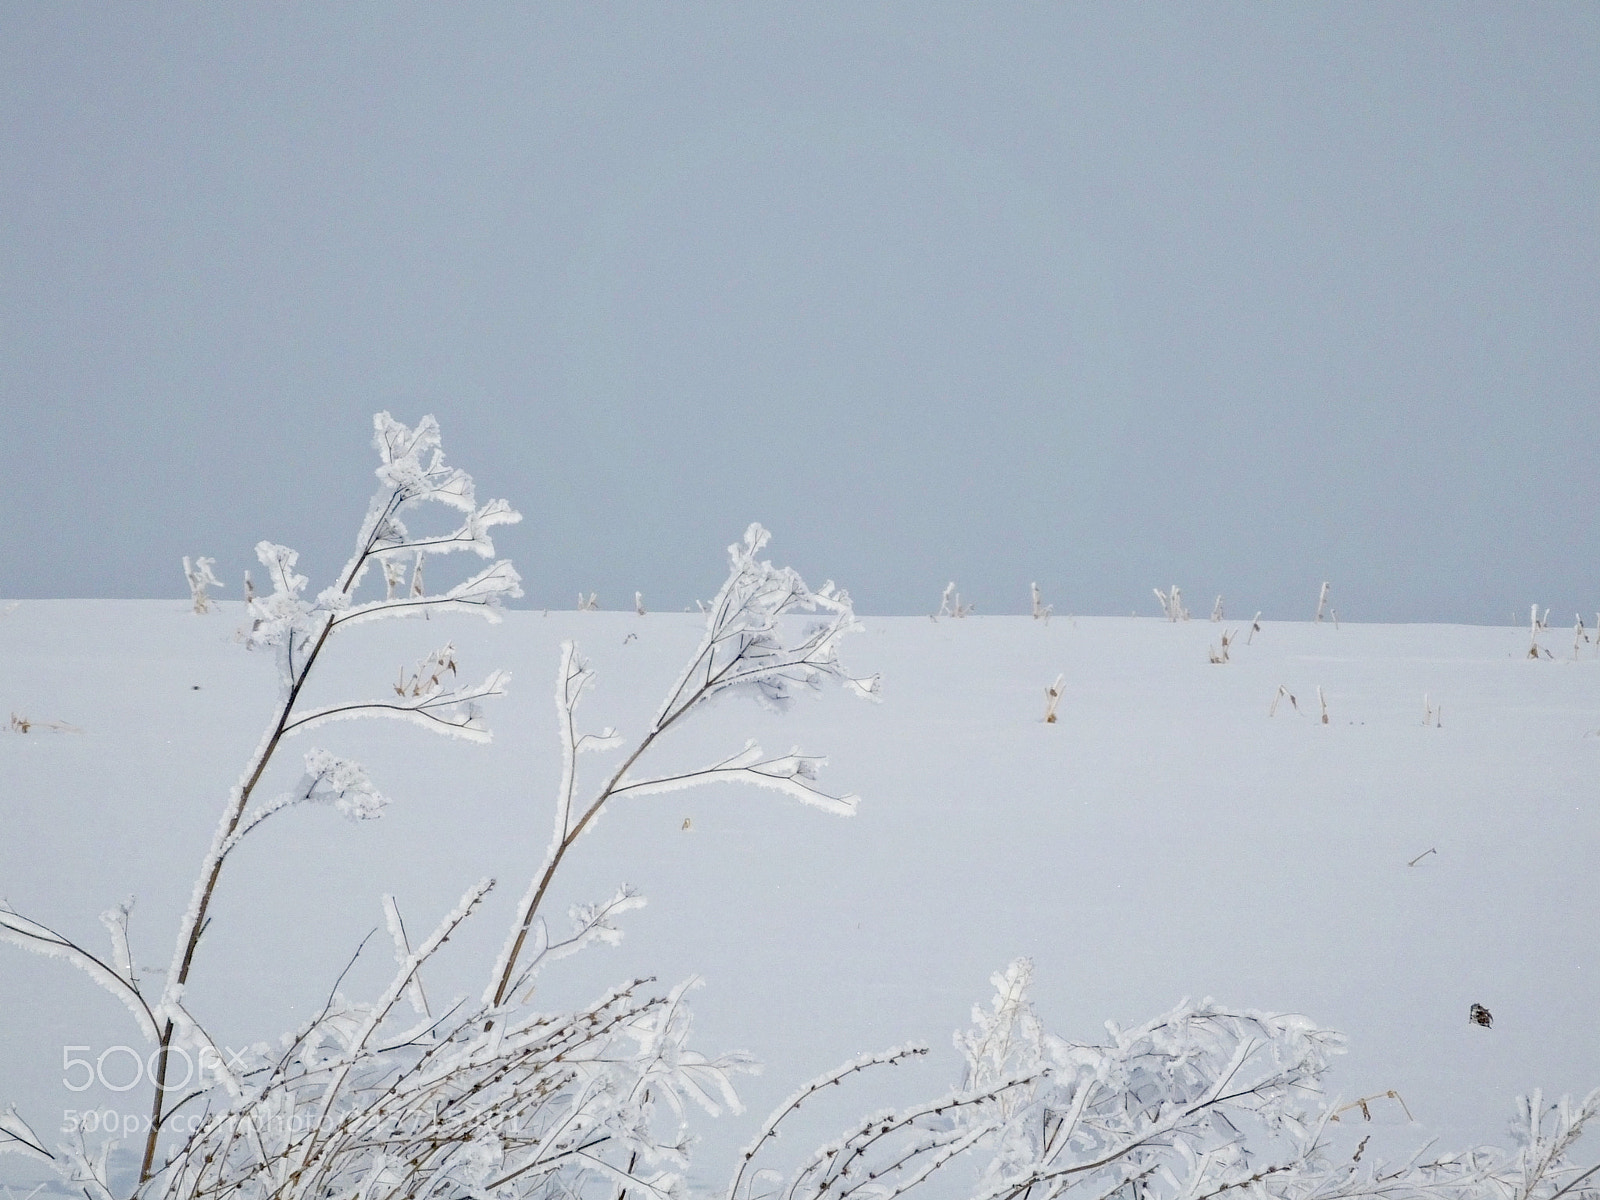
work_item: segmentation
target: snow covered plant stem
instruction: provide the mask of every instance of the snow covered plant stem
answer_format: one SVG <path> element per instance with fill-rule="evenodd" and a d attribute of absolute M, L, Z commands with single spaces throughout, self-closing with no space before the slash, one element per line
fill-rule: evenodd
<path fill-rule="evenodd" d="M 215 563 L 215 558 L 200 556 L 192 563 L 186 555 L 182 560 L 186 580 L 190 588 L 194 611 L 198 616 L 212 612 L 213 607 L 207 588 L 224 586 L 211 570 Z"/>
<path fill-rule="evenodd" d="M 1153 589 L 1164 615 L 1169 622 L 1175 622 L 1189 619 L 1188 610 L 1183 606 L 1181 592 L 1175 583 L 1170 589 L 1170 593 L 1164 593 L 1158 588 Z"/>
<path fill-rule="evenodd" d="M 533 878 L 497 964 L 486 1002 L 499 1007 L 539 965 L 548 945 L 540 915 L 545 896 L 566 853 L 612 799 L 678 790 L 717 780 L 752 782 L 837 814 L 853 814 L 857 797 L 826 794 L 815 783 L 823 759 L 797 753 L 768 757 L 755 744 L 699 769 L 656 776 L 630 774 L 664 734 L 714 697 L 725 692 L 746 692 L 771 709 L 786 710 L 800 691 L 816 691 L 829 681 L 839 682 L 862 697 L 876 696 L 878 680 L 850 678 L 839 664 L 836 650 L 843 636 L 859 629 L 848 594 L 830 582 L 813 592 L 794 570 L 756 560 L 771 535 L 758 524 L 751 524 L 740 542 L 729 547 L 730 574 L 707 611 L 706 631 L 700 645 L 658 709 L 651 724 L 587 802 L 577 803 L 578 756 L 585 751 L 620 748 L 625 740 L 609 727 L 598 734 L 578 734 L 575 710 L 594 676 L 570 642 L 564 643 L 555 696 L 562 747 L 562 774 L 557 800 L 554 833 L 542 867 Z M 818 615 L 799 630 L 783 619 L 803 612 Z M 518 973 L 532 938 L 531 961 Z"/>
<path fill-rule="evenodd" d="M 150 1126 L 141 1167 L 141 1183 L 151 1175 L 165 1111 L 168 1053 L 181 1012 L 182 997 L 225 861 L 246 834 L 267 818 L 298 801 L 329 800 L 353 818 L 375 817 L 386 802 L 357 765 L 314 750 L 307 758 L 307 775 L 295 791 L 246 813 L 256 788 L 284 737 L 327 720 L 366 716 L 395 716 L 473 740 L 487 740 L 476 702 L 503 693 L 508 676 L 498 670 L 478 685 L 445 686 L 442 667 L 420 685 L 392 700 L 353 702 L 301 712 L 297 705 L 316 662 L 335 630 L 362 621 L 439 611 L 468 611 L 496 620 L 502 599 L 521 595 L 519 576 L 504 559 L 446 592 L 430 595 L 419 587 L 400 597 L 388 586 L 384 598 L 357 605 L 352 598 L 370 566 L 410 559 L 419 582 L 424 555 L 466 550 L 492 558 L 491 527 L 521 520 L 503 499 L 477 506 L 471 476 L 444 465 L 437 421 L 426 415 L 413 431 L 383 412 L 374 416 L 375 444 L 382 461 L 376 472 L 381 483 L 358 534 L 357 547 L 335 584 L 310 602 L 300 598 L 307 579 L 295 573 L 296 551 L 264 541 L 255 549 L 273 584 L 272 594 L 252 601 L 250 647 L 277 649 L 281 697 L 276 716 L 229 799 L 184 914 L 167 984 L 158 1006 L 163 1016 Z M 450 534 L 414 536 L 400 520 L 404 511 L 431 500 L 466 514 L 462 524 Z M 453 664 L 448 646 L 433 657 Z"/>
<path fill-rule="evenodd" d="M 818 1149 L 789 1173 L 749 1168 L 786 1118 L 818 1092 L 856 1072 L 922 1052 L 914 1045 L 855 1060 L 800 1090 L 775 1112 L 738 1162 L 724 1200 L 890 1200 L 913 1193 L 1001 1200 L 1208 1200 L 1233 1191 L 1245 1200 L 1591 1200 L 1597 1168 L 1574 1162 L 1571 1150 L 1600 1107 L 1600 1091 L 1580 1103 L 1546 1104 L 1537 1093 L 1522 1101 L 1513 1131 L 1521 1147 L 1511 1155 L 1490 1149 L 1386 1164 L 1364 1156 L 1364 1141 L 1350 1158 L 1335 1154 L 1330 1128 L 1341 1110 L 1322 1090 L 1322 1080 L 1343 1039 L 1304 1018 L 1188 1003 L 1133 1029 L 1107 1024 L 1108 1038 L 1098 1043 L 1071 1042 L 1047 1033 L 1027 997 L 1032 963 L 1022 958 L 995 976 L 992 1004 L 973 1009 L 973 1028 L 954 1037 L 966 1065 L 960 1085 L 927 1102 L 873 1113 Z M 957 1167 L 960 1182 L 947 1181 L 946 1167 Z"/>
<path fill-rule="evenodd" d="M 171 1111 L 167 1071 L 175 1049 L 214 1049 L 184 1005 L 184 996 L 224 866 L 243 838 L 268 818 L 301 802 L 328 802 L 353 819 L 376 817 L 386 802 L 360 766 L 317 749 L 305 755 L 305 773 L 291 792 L 251 806 L 256 790 L 284 739 L 328 720 L 367 716 L 392 716 L 478 742 L 489 738 L 478 711 L 479 700 L 502 694 L 508 675 L 497 670 L 475 686 L 446 683 L 446 671 L 454 675 L 453 647 L 447 646 L 424 659 L 409 686 L 396 686 L 396 697 L 303 710 L 299 705 L 309 677 L 334 631 L 362 621 L 441 611 L 475 612 L 495 621 L 501 599 L 521 594 L 517 573 L 503 559 L 443 593 L 429 594 L 418 587 L 402 597 L 389 581 L 385 597 L 358 604 L 354 597 L 369 567 L 411 559 L 417 581 L 424 556 L 465 549 L 487 558 L 494 554 L 489 529 L 521 519 L 502 499 L 478 506 L 470 476 L 444 465 L 437 422 L 429 415 L 411 430 L 384 412 L 374 418 L 380 485 L 358 534 L 356 549 L 334 585 L 311 601 L 301 598 L 307 579 L 295 572 L 296 551 L 264 541 L 255 549 L 274 586 L 270 594 L 251 598 L 249 647 L 277 652 L 281 698 L 272 720 L 227 801 L 195 881 L 161 994 L 152 1001 L 141 988 L 127 949 L 125 908 L 105 915 L 113 940 L 113 962 L 110 966 L 59 935 L 16 914 L 0 910 L 0 935 L 25 947 L 69 959 L 127 1003 L 147 1037 L 158 1045 L 149 1127 L 140 1168 L 140 1185 L 153 1177 L 163 1124 Z M 412 535 L 400 518 L 409 508 L 432 500 L 465 514 L 459 528 L 441 535 Z"/>

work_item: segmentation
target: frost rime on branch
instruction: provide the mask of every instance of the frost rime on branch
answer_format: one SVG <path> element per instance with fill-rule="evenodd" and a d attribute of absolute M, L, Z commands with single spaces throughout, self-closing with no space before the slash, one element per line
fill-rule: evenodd
<path fill-rule="evenodd" d="M 746 693 L 768 708 L 783 712 L 801 692 L 818 692 L 828 682 L 838 682 L 862 698 L 877 698 L 878 678 L 856 678 L 845 672 L 838 659 L 839 641 L 859 628 L 848 594 L 829 582 L 814 592 L 794 570 L 756 559 L 771 535 L 757 523 L 749 525 L 742 540 L 729 547 L 730 573 L 708 610 L 703 640 L 668 692 L 649 729 L 582 809 L 575 807 L 578 757 L 584 751 L 620 747 L 623 739 L 609 727 L 596 735 L 577 732 L 576 708 L 594 676 L 570 642 L 564 644 L 556 691 L 563 760 L 554 833 L 541 871 L 535 875 L 519 908 L 519 917 L 498 959 L 486 997 L 499 1004 L 511 993 L 531 937 L 536 947 L 546 939 L 539 913 L 547 889 L 568 849 L 614 797 L 670 791 L 714 781 L 741 781 L 776 790 L 843 816 L 854 812 L 857 797 L 826 794 L 815 782 L 824 759 L 795 752 L 770 757 L 752 742 L 742 750 L 698 769 L 661 775 L 633 774 L 657 739 L 706 702 L 723 693 Z M 801 613 L 816 616 L 795 627 Z"/>
<path fill-rule="evenodd" d="M 462 550 L 493 558 L 492 528 L 521 519 L 503 499 L 478 505 L 470 475 L 445 465 L 437 422 L 429 415 L 412 430 L 383 412 L 373 418 L 380 484 L 359 530 L 356 549 L 334 584 L 309 601 L 303 594 L 309 580 L 298 572 L 296 551 L 264 540 L 255 548 L 272 590 L 248 597 L 252 626 L 247 645 L 276 653 L 280 688 L 279 708 L 226 804 L 183 915 L 162 993 L 152 1004 L 140 991 L 125 947 L 126 911 L 107 922 L 114 938 L 112 966 L 53 931 L 11 912 L 0 913 L 0 938 L 74 963 L 123 1000 L 158 1047 L 154 1095 L 140 1178 L 144 1185 L 157 1173 L 156 1153 L 170 1105 L 165 1081 L 173 1046 L 209 1047 L 209 1038 L 184 1006 L 184 993 L 225 862 L 241 840 L 264 820 L 301 802 L 327 802 L 357 820 L 378 816 L 387 802 L 360 765 L 316 749 L 305 755 L 305 774 L 294 790 L 251 808 L 253 795 L 283 738 L 333 719 L 387 715 L 475 741 L 487 741 L 479 701 L 503 694 L 508 675 L 496 670 L 478 684 L 445 684 L 442 669 L 425 676 L 419 667 L 417 686 L 392 699 L 351 701 L 302 712 L 298 707 L 307 678 L 332 634 L 347 624 L 390 617 L 454 611 L 475 612 L 493 621 L 502 600 L 521 594 L 518 575 L 506 560 L 496 562 L 442 593 L 430 594 L 422 587 L 422 563 L 427 556 Z M 454 529 L 442 534 L 414 534 L 405 522 L 412 508 L 432 502 L 463 514 Z M 205 611 L 205 587 L 218 586 L 208 558 L 184 563 L 198 611 Z M 360 603 L 356 595 L 368 568 L 379 564 L 386 584 L 384 597 Z M 395 568 L 402 560 L 412 564 L 412 589 L 397 596 Z M 76 1168 L 95 1189 L 104 1190 L 92 1162 L 80 1156 Z M 448 661 L 454 674 L 453 646 L 446 646 L 423 663 Z"/>
<path fill-rule="evenodd" d="M 792 568 L 778 568 L 755 558 L 771 537 L 759 524 L 751 524 L 740 542 L 729 547 L 730 574 L 709 609 L 706 636 L 657 713 L 655 728 L 664 728 L 693 706 L 721 692 L 735 689 L 751 692 L 763 705 L 782 712 L 801 690 L 817 691 L 827 679 L 839 682 L 860 696 L 876 696 L 879 680 L 851 678 L 840 666 L 837 655 L 839 642 L 846 634 L 860 630 L 848 594 L 829 581 L 814 593 Z M 806 624 L 798 638 L 784 640 L 781 618 L 797 613 L 819 613 L 819 619 Z"/>
<path fill-rule="evenodd" d="M 212 571 L 216 559 L 202 556 L 192 562 L 187 556 L 182 559 L 186 581 L 190 587 L 194 613 L 202 615 L 211 612 L 213 607 L 207 588 L 224 586 Z"/>
<path fill-rule="evenodd" d="M 954 1037 L 966 1065 L 961 1086 L 928 1103 L 872 1114 L 820 1148 L 787 1176 L 762 1170 L 767 1195 L 790 1200 L 891 1200 L 938 1181 L 939 1196 L 958 1186 L 972 1200 L 1105 1200 L 1131 1192 L 1144 1200 L 1210 1200 L 1229 1193 L 1255 1200 L 1555 1200 L 1595 1195 L 1600 1166 L 1585 1169 L 1573 1161 L 1572 1148 L 1600 1107 L 1600 1091 L 1581 1103 L 1544 1104 L 1537 1093 L 1522 1102 L 1515 1128 L 1519 1147 L 1511 1153 L 1485 1149 L 1389 1164 L 1334 1154 L 1326 1131 L 1338 1108 L 1322 1091 L 1322 1079 L 1343 1041 L 1304 1018 L 1184 1003 L 1163 1016 L 1127 1031 L 1111 1025 L 1102 1043 L 1075 1043 L 1047 1034 L 1026 997 L 1032 965 L 1023 958 L 992 978 L 996 993 L 988 1008 L 974 1008 L 972 1029 Z M 784 1117 L 817 1090 L 860 1067 L 850 1064 L 787 1101 L 742 1158 L 725 1200 L 756 1200 L 748 1169 Z M 967 1164 L 956 1182 L 946 1176 L 957 1162 Z"/>

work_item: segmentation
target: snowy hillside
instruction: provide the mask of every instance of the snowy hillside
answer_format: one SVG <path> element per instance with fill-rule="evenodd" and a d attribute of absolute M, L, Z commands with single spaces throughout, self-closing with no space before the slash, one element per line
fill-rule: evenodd
<path fill-rule="evenodd" d="M 916 1038 L 934 1046 L 928 1060 L 838 1088 L 800 1137 L 818 1140 L 887 1098 L 936 1093 L 957 1071 L 948 1039 L 1011 959 L 1032 956 L 1036 1006 L 1054 1033 L 1092 1039 L 1105 1021 L 1138 1022 L 1188 996 L 1310 1016 L 1350 1037 L 1332 1086 L 1349 1099 L 1396 1091 L 1371 1107 L 1374 1122 L 1401 1126 L 1451 1147 L 1501 1140 L 1518 1092 L 1584 1093 L 1599 1084 L 1600 659 L 1557 629 L 1540 635 L 1551 656 L 1530 661 L 1527 629 L 1267 623 L 1246 642 L 1248 626 L 1142 618 L 869 618 L 841 651 L 851 671 L 883 676 L 881 704 L 833 691 L 780 717 L 728 697 L 675 731 L 661 761 L 693 765 L 745 745 L 827 755 L 823 787 L 861 796 L 857 816 L 837 817 L 755 788 L 728 785 L 617 803 L 577 845 L 557 881 L 557 912 L 633 883 L 650 905 L 621 919 L 626 938 L 556 965 L 537 985 L 552 1006 L 637 975 L 706 980 L 691 999 L 699 1048 L 749 1050 L 767 1069 L 739 1083 L 745 1114 L 700 1120 L 695 1179 L 714 1187 L 772 1106 L 803 1081 L 852 1056 Z M 354 993 L 381 986 L 390 966 L 378 896 L 392 891 L 409 923 L 429 928 L 480 875 L 500 885 L 423 980 L 432 995 L 475 992 L 547 842 L 559 769 L 553 689 L 561 641 L 572 638 L 598 673 L 582 719 L 629 734 L 647 722 L 701 635 L 699 615 L 512 611 L 498 627 L 456 618 L 354 629 L 319 669 L 320 697 L 375 696 L 434 646 L 453 638 L 463 679 L 510 669 L 510 695 L 484 706 L 495 742 L 483 748 L 382 721 L 326 726 L 305 741 L 362 762 L 393 803 L 380 822 L 349 823 L 330 810 L 296 812 L 264 828 L 224 884 L 188 1000 L 229 1046 L 275 1036 L 320 1003 L 363 936 L 381 930 L 344 985 Z M 25 602 L 0 619 L 0 713 L 17 716 L 0 740 L 0 898 L 90 946 L 104 942 L 97 915 L 131 894 L 134 963 L 161 967 L 219 810 L 269 718 L 276 691 L 271 660 L 240 645 L 241 605 L 202 617 L 171 601 Z M 130 1056 L 114 1052 L 88 1090 L 70 1091 L 62 1063 L 139 1042 L 124 1009 L 67 966 L 0 946 L 0 1095 L 50 1140 L 68 1112 L 145 1113 L 148 1089 L 109 1090 L 136 1072 Z M 45 1175 L 7 1155 L 0 1182 L 31 1185 Z M 1057 722 L 1045 724 L 1045 688 L 1064 676 Z M 1225 665 L 1209 661 L 1221 632 L 1238 630 Z M 1467 1020 L 1474 1003 L 1493 1012 L 1492 1028 Z"/>

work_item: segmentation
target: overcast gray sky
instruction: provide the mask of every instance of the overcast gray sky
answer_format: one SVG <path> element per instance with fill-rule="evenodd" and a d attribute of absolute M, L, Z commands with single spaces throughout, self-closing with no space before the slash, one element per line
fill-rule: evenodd
<path fill-rule="evenodd" d="M 1600 607 L 1600 6 L 1560 5 L 39 5 L 0 8 L 0 428 L 9 476 L 0 499 L 0 596 L 182 596 L 181 555 L 213 554 L 234 598 L 258 538 L 296 546 L 317 587 L 347 553 L 371 486 L 370 413 L 438 414 L 452 460 L 526 514 L 497 540 L 526 577 L 527 605 L 572 607 L 578 589 L 678 609 L 721 581 L 723 548 L 754 518 L 774 529 L 773 558 L 850 586 L 865 613 L 930 612 L 950 578 L 982 612 L 1022 611 L 1035 578 L 1061 613 L 1155 613 L 1151 587 L 1178 583 L 1197 610 L 1307 618 L 1325 578 L 1345 619 L 1508 621 L 1538 600 L 1563 620 Z"/>

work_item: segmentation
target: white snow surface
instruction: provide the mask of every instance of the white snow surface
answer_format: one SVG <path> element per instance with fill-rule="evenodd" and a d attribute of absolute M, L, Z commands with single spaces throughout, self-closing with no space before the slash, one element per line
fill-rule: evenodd
<path fill-rule="evenodd" d="M 1349 1099 L 1395 1090 L 1417 1122 L 1407 1130 L 1451 1149 L 1503 1141 L 1517 1093 L 1582 1094 L 1600 1084 L 1600 785 L 1600 659 L 1557 629 L 1539 635 L 1553 657 L 1529 660 L 1527 628 L 1268 623 L 1245 644 L 1246 625 L 1155 618 L 873 617 L 840 650 L 848 671 L 883 676 L 880 705 L 835 689 L 782 715 L 727 696 L 663 740 L 658 767 L 698 767 L 758 743 L 828 757 L 819 786 L 862 797 L 856 816 L 836 817 L 751 785 L 710 787 L 618 801 L 565 861 L 547 912 L 559 937 L 569 906 L 604 900 L 626 881 L 650 902 L 619 920 L 626 937 L 552 965 L 536 983 L 543 1007 L 585 1000 L 633 975 L 706 980 L 691 1000 L 699 1050 L 750 1050 L 767 1069 L 738 1081 L 744 1112 L 699 1121 L 694 1183 L 717 1190 L 774 1106 L 806 1080 L 858 1055 L 920 1040 L 934 1053 L 837 1088 L 784 1138 L 800 1154 L 879 1104 L 935 1095 L 957 1080 L 951 1038 L 1011 959 L 1034 958 L 1033 1000 L 1051 1032 L 1094 1040 L 1106 1021 L 1142 1022 L 1187 996 L 1308 1016 L 1350 1037 L 1331 1086 Z M 183 1002 L 226 1048 L 274 1038 L 320 1004 L 362 937 L 378 930 L 342 987 L 352 997 L 376 994 L 394 965 L 381 896 L 391 892 L 409 929 L 429 930 L 482 875 L 499 885 L 422 978 L 431 1003 L 480 992 L 522 891 L 545 853 L 561 766 L 552 691 L 563 639 L 573 639 L 598 676 L 579 711 L 583 731 L 641 732 L 701 638 L 699 614 L 513 611 L 494 629 L 460 618 L 382 623 L 343 634 L 318 666 L 310 705 L 381 696 L 405 664 L 450 637 L 466 679 L 509 669 L 510 694 L 483 704 L 494 743 L 479 747 L 384 721 L 320 727 L 316 745 L 360 763 L 390 803 L 380 821 L 348 822 L 330 807 L 298 807 L 270 819 L 231 862 Z M 31 723 L 0 734 L 0 899 L 110 960 L 100 914 L 133 894 L 131 956 L 153 992 L 218 815 L 278 698 L 272 656 L 241 645 L 242 604 L 197 617 L 188 601 L 27 601 L 0 618 L 0 711 Z M 0 944 L 0 1111 L 10 1102 L 49 1146 L 68 1111 L 143 1115 L 149 1089 L 68 1091 L 62 1053 L 93 1061 L 113 1045 L 149 1050 L 123 1006 L 67 965 Z M 301 738 L 282 752 L 262 796 L 292 787 L 311 744 Z M 3 1156 L 0 1183 L 30 1187 L 47 1176 L 19 1155 Z M 590 791 L 617 764 L 604 752 L 578 760 Z M 103 1063 L 112 1084 L 133 1076 L 132 1057 L 115 1051 Z M 1045 688 L 1064 674 L 1057 723 L 1044 723 Z M 1222 630 L 1240 629 L 1225 665 L 1208 660 Z M 1392 1100 L 1372 1104 L 1375 1122 L 1404 1123 Z M 1473 1003 L 1493 1012 L 1492 1029 L 1468 1021 Z M 1280 684 L 1300 702 L 1267 713 Z M 1443 725 L 1423 725 L 1425 693 Z"/>

